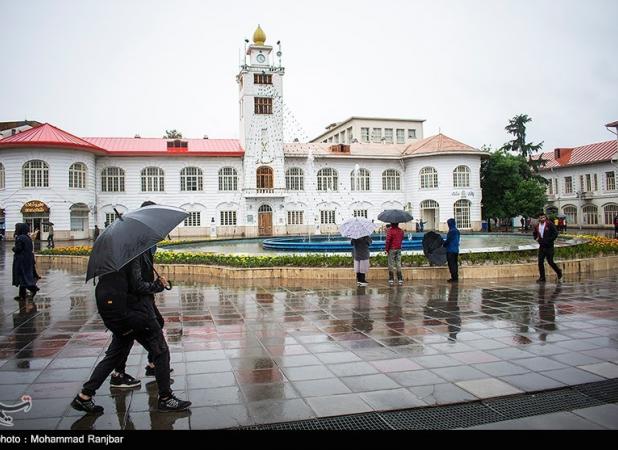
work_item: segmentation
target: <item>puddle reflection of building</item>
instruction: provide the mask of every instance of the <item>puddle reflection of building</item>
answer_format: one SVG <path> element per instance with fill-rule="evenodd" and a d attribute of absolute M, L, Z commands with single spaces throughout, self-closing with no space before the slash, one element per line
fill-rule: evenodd
<path fill-rule="evenodd" d="M 37 325 L 36 316 L 38 311 L 37 306 L 28 296 L 26 299 L 20 299 L 17 312 L 13 314 L 14 340 L 14 346 L 16 355 L 19 360 L 16 365 L 20 368 L 30 368 L 30 360 L 34 355 L 32 342 L 40 333 Z"/>
<path fill-rule="evenodd" d="M 432 331 L 447 334 L 447 341 L 452 343 L 456 342 L 457 335 L 461 329 L 461 315 L 459 305 L 459 288 L 458 284 L 454 283 L 448 287 L 448 292 L 446 286 L 439 286 L 431 290 L 428 294 L 430 298 L 425 305 L 424 310 L 423 325 L 426 327 L 435 327 Z"/>
<path fill-rule="evenodd" d="M 360 286 L 356 288 L 355 305 L 352 310 L 353 314 L 352 319 L 352 329 L 366 333 L 372 332 L 374 320 L 370 318 L 371 306 L 371 296 L 367 294 L 367 288 L 364 286 Z"/>

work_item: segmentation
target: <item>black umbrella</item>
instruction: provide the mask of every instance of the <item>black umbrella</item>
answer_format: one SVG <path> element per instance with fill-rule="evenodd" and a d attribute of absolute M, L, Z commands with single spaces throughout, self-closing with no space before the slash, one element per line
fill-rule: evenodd
<path fill-rule="evenodd" d="M 441 236 L 437 233 L 432 231 L 425 234 L 422 241 L 423 251 L 425 255 L 428 259 L 432 265 L 446 265 L 446 249 L 443 245 L 443 240 Z"/>
<path fill-rule="evenodd" d="M 88 263 L 86 282 L 95 277 L 119 270 L 133 259 L 165 238 L 169 232 L 189 215 L 181 208 L 159 205 L 149 205 L 121 215 L 103 231 L 95 242 Z"/>
<path fill-rule="evenodd" d="M 412 215 L 403 210 L 391 209 L 384 211 L 378 215 L 378 220 L 387 223 L 404 223 L 413 220 Z"/>

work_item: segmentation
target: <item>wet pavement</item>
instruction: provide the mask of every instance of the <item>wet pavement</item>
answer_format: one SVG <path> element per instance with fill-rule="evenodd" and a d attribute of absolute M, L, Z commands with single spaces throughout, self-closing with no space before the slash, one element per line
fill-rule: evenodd
<path fill-rule="evenodd" d="M 31 303 L 13 300 L 17 289 L 11 286 L 11 252 L 0 245 L 0 403 L 16 403 L 24 393 L 32 397 L 32 410 L 13 413 L 17 429 L 213 429 L 464 402 L 618 378 L 618 274 L 603 272 L 537 285 L 533 279 L 464 281 L 454 286 L 441 282 L 418 282 L 389 288 L 385 280 L 360 289 L 346 281 L 332 283 L 283 280 L 240 282 L 191 278 L 174 280 L 174 288 L 157 296 L 157 303 L 166 320 L 165 330 L 171 352 L 175 393 L 194 402 L 189 413 L 157 413 L 155 379 L 144 377 L 145 351 L 135 344 L 128 362 L 128 373 L 142 379 L 142 387 L 125 391 L 111 390 L 107 380 L 94 399 L 106 409 L 102 416 L 85 416 L 68 405 L 103 354 L 111 338 L 96 313 L 93 284 L 84 285 L 82 272 L 39 267 L 41 290 Z M 595 418 L 614 411 L 587 410 L 580 413 Z"/>

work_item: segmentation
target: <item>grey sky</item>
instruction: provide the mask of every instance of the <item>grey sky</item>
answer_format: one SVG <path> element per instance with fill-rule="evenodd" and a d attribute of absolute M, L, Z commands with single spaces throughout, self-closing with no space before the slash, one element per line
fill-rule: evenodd
<path fill-rule="evenodd" d="M 238 138 L 238 89 L 234 78 L 238 70 L 239 50 L 260 22 L 271 46 L 281 39 L 285 66 L 284 101 L 310 138 L 319 135 L 327 124 L 357 115 L 426 119 L 425 136 L 441 132 L 473 146 L 488 144 L 497 147 L 509 139 L 503 128 L 513 115 L 524 112 L 534 119 L 528 134 L 531 141 L 545 140 L 544 150 L 613 139 L 603 124 L 618 119 L 618 2 L 614 0 L 427 0 L 398 0 L 230 1 L 192 0 L 163 1 L 145 0 L 17 1 L 0 0 L 0 39 L 3 55 L 0 73 L 0 121 L 30 119 L 51 123 L 79 136 L 162 136 L 165 129 L 177 128 L 187 137 Z"/>

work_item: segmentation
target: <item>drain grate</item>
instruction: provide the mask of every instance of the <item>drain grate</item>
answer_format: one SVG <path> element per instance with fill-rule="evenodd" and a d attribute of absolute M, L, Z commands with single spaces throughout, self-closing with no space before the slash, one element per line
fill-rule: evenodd
<path fill-rule="evenodd" d="M 343 431 L 346 430 L 391 430 L 391 428 L 382 420 L 378 414 L 368 414 L 343 416 L 313 419 L 293 422 L 270 424 L 260 425 L 249 427 L 242 427 L 242 429 L 261 430 L 302 430 L 306 431 L 321 430 Z"/>
<path fill-rule="evenodd" d="M 593 398 L 584 395 L 572 389 L 561 389 L 554 391 L 548 391 L 516 397 L 484 401 L 484 405 L 505 417 L 503 420 L 507 420 L 551 413 L 574 409 L 596 406 L 603 403 Z"/>
<path fill-rule="evenodd" d="M 381 414 L 382 418 L 395 429 L 400 430 L 443 430 L 469 427 L 504 420 L 504 418 L 479 402 L 439 407 L 434 407 L 390 412 Z"/>
<path fill-rule="evenodd" d="M 587 396 L 603 402 L 610 403 L 618 402 L 618 379 L 611 379 L 604 381 L 585 384 L 573 387 L 578 391 Z"/>

